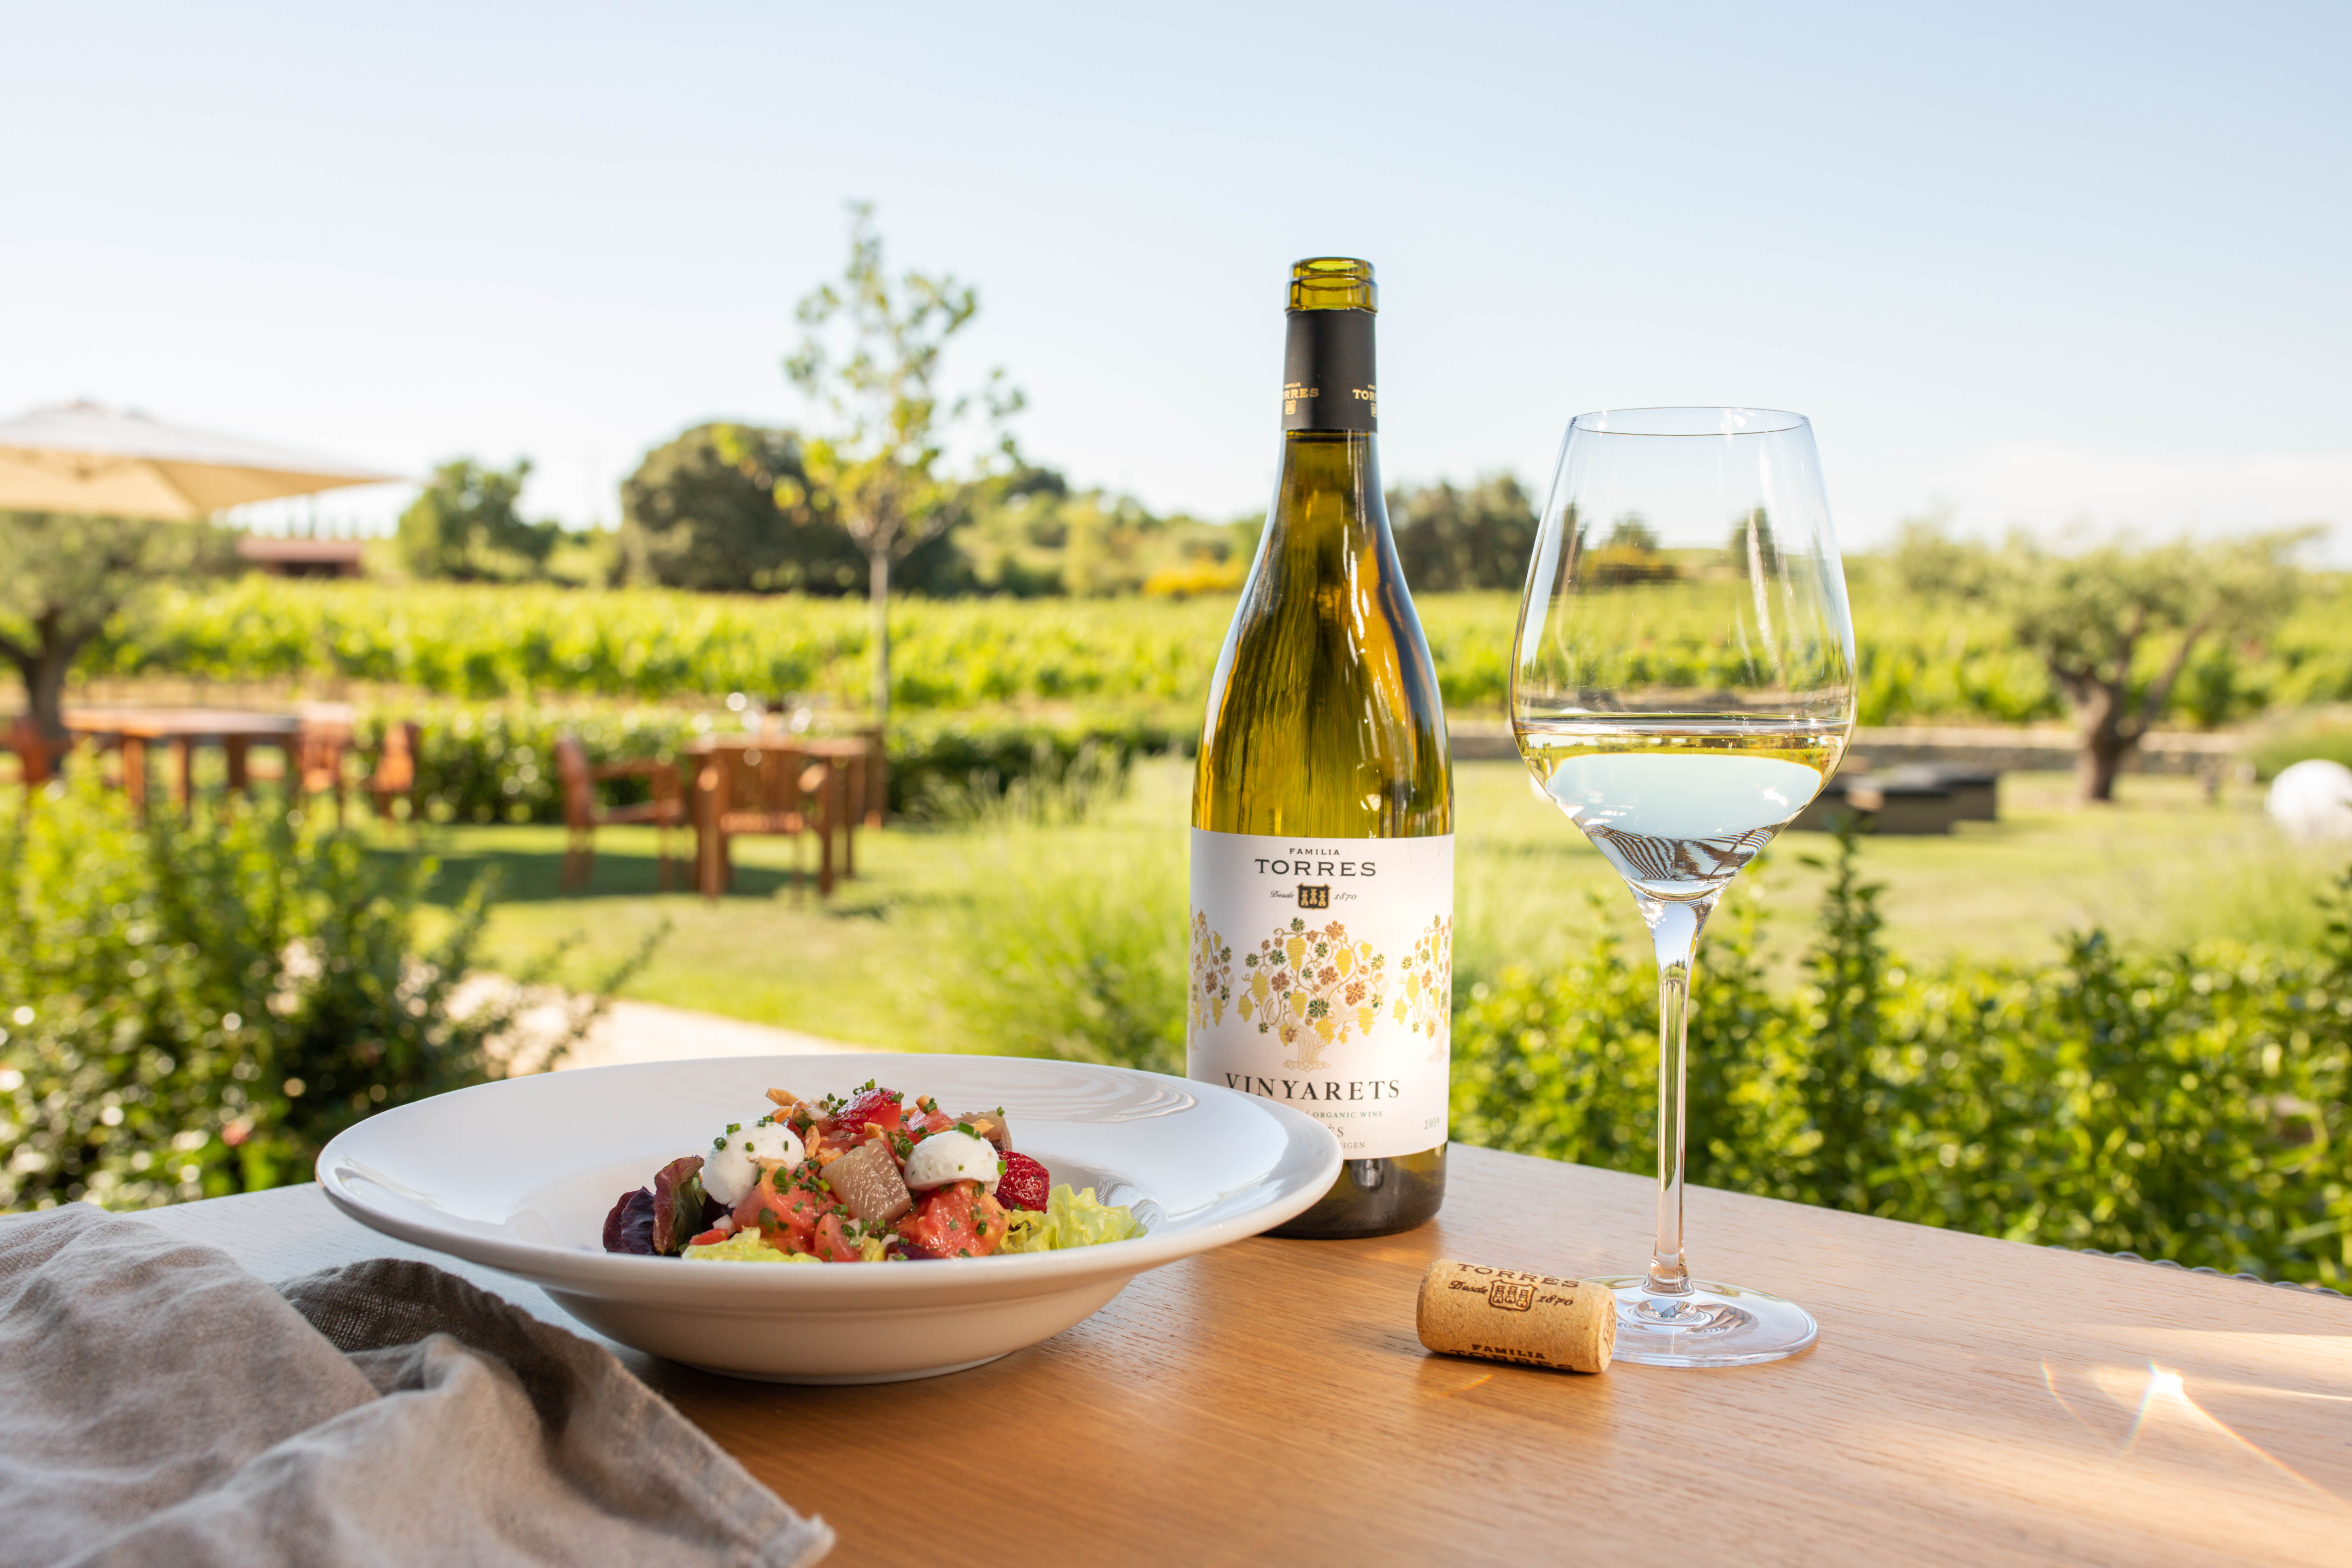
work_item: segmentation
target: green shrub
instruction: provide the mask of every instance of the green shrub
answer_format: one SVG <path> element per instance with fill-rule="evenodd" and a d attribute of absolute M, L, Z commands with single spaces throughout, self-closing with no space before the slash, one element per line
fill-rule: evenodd
<path fill-rule="evenodd" d="M 578 737 L 592 763 L 643 758 L 674 761 L 687 741 L 716 725 L 711 716 L 659 709 L 618 710 L 593 705 L 545 708 L 437 702 L 421 706 L 384 707 L 363 713 L 357 735 L 369 752 L 380 744 L 384 725 L 404 720 L 418 723 L 417 805 L 433 823 L 497 823 L 562 822 L 564 815 L 552 746 L 566 731 Z M 647 797 L 650 785 L 643 779 L 621 778 L 599 784 L 600 796 L 609 804 L 633 804 Z"/>
<path fill-rule="evenodd" d="M 1654 1170 L 1656 1157 L 1657 1009 L 1654 967 L 1629 962 L 1617 936 L 1622 901 L 1596 892 L 1588 897 L 1592 923 L 1588 939 L 1541 976 L 1516 968 L 1490 979 L 1457 962 L 1454 1026 L 1453 1133 L 1459 1142 L 1623 1170 Z M 1763 915 L 1752 879 L 1736 885 L 1704 942 L 1688 1051 L 1691 1181 L 1754 1187 L 1761 1152 L 1780 1150 L 1803 1135 L 1802 1122 L 1773 1089 L 1791 1075 L 1790 1011 L 1768 993 L 1759 947 Z"/>
<path fill-rule="evenodd" d="M 956 1037 L 947 1047 L 1087 1060 L 1177 1074 L 1184 1071 L 1185 914 L 1183 839 L 1151 829 L 1072 829 L 1084 803 L 1053 804 L 1058 792 L 1047 788 L 1000 809 L 966 872 L 965 905 L 940 928 L 939 987 Z"/>
<path fill-rule="evenodd" d="M 1843 845 L 1800 990 L 1773 997 L 1759 983 L 1752 923 L 1711 934 L 1703 947 L 1693 1020 L 1689 1175 L 1694 1182 L 2024 1241 L 2122 1251 L 2306 1281 L 2352 1282 L 2352 1192 L 2342 1145 L 2352 1029 L 2352 876 L 2337 892 L 2320 950 L 2290 954 L 2216 944 L 2184 952 L 2123 953 L 2096 932 L 2072 939 L 2057 961 L 2043 965 L 1959 963 L 1913 972 L 1882 952 L 1874 887 L 1861 880 L 1851 838 Z M 1653 1169 L 1656 1057 L 1653 972 L 1629 964 L 1606 933 L 1547 976 L 1517 971 L 1471 984 L 1455 1015 L 1454 1123 L 1464 1141 L 1631 1170 Z"/>
<path fill-rule="evenodd" d="M 894 723 L 888 742 L 891 808 L 922 820 L 966 820 L 982 815 L 986 802 L 1006 801 L 1017 819 L 1061 816 L 1073 820 L 1123 791 L 1129 768 L 1137 756 L 1190 752 L 1198 743 L 1197 725 L 1170 725 L 1151 719 L 1100 717 L 1065 725 L 923 715 Z"/>
<path fill-rule="evenodd" d="M 475 961 L 490 900 L 478 884 L 437 942 L 420 941 L 416 915 L 435 863 L 419 854 L 373 848 L 367 838 L 282 811 L 236 805 L 184 826 L 165 812 L 142 828 L 88 766 L 0 828 L 0 1210 L 84 1200 L 129 1208 L 306 1181 L 322 1144 L 372 1112 L 500 1075 L 511 1065 L 492 1057 L 521 1005 L 520 992 L 457 1016 L 452 993 Z M 574 1037 L 593 1006 L 572 1013 Z"/>

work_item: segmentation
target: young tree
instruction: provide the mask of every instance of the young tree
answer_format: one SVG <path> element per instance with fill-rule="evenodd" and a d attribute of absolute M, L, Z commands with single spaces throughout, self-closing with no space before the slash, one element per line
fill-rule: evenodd
<path fill-rule="evenodd" d="M 1908 524 L 1895 558 L 1900 577 L 1916 591 L 1979 599 L 2001 609 L 2019 645 L 2039 655 L 2074 711 L 2080 735 L 2076 781 L 2084 801 L 2108 802 L 2124 763 L 2162 715 L 2195 649 L 2206 637 L 2244 637 L 2265 632 L 2293 605 L 2302 579 L 2293 557 L 2313 536 L 2312 530 L 2289 531 L 2202 544 L 2185 540 L 2143 549 L 2116 539 L 2075 553 L 2059 553 L 2018 532 L 2000 550 L 1954 539 L 1933 522 Z M 2152 671 L 2138 668 L 2147 650 L 2161 650 Z"/>
<path fill-rule="evenodd" d="M 43 736 L 55 742 L 68 738 L 62 719 L 63 683 L 72 666 L 114 616 L 134 604 L 142 592 L 165 580 L 226 571 L 236 560 L 229 536 L 210 523 L 0 510 L 0 654 L 16 666 L 25 689 L 30 716 Z"/>
<path fill-rule="evenodd" d="M 509 472 L 461 458 L 437 467 L 431 481 L 398 520 L 398 544 L 404 563 L 417 577 L 509 581 L 542 575 L 547 559 L 562 536 L 560 525 L 552 521 L 531 523 L 523 520 L 517 504 L 532 464 L 520 458 Z"/>
<path fill-rule="evenodd" d="M 878 722 L 887 723 L 889 705 L 888 596 L 892 566 L 950 525 L 961 485 L 942 472 L 946 443 L 958 426 L 976 416 L 992 432 L 1023 405 L 1023 395 L 1005 383 L 1002 368 L 992 370 L 981 389 L 941 403 L 938 384 L 942 349 L 978 313 L 977 291 L 949 276 L 909 271 L 894 279 L 887 276 L 871 204 L 853 203 L 849 261 L 839 282 L 822 284 L 797 303 L 802 342 L 784 364 L 790 379 L 830 416 L 832 429 L 804 439 L 802 455 L 807 487 L 786 479 L 776 485 L 776 504 L 792 513 L 809 504 L 809 489 L 819 491 L 867 562 L 872 622 L 872 705 Z M 1002 433 L 994 450 L 1009 461 L 1016 458 L 1012 437 Z"/>

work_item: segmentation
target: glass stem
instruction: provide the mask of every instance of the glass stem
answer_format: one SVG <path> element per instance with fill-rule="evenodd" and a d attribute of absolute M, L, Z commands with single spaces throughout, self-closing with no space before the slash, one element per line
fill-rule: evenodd
<path fill-rule="evenodd" d="M 1686 1037 L 1691 980 L 1696 939 L 1715 901 L 1713 898 L 1688 902 L 1641 899 L 1642 911 L 1652 932 L 1659 973 L 1659 1059 L 1658 1186 L 1654 1258 L 1648 1271 L 1648 1291 L 1654 1295 L 1678 1297 L 1692 1293 L 1683 1247 L 1683 1214 L 1685 1180 Z"/>

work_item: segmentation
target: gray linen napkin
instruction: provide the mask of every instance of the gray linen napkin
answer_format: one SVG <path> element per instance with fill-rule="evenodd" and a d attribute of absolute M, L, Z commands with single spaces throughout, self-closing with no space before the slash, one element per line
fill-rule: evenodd
<path fill-rule="evenodd" d="M 383 1258 L 322 1271 L 272 1289 L 215 1248 L 173 1242 L 158 1227 L 79 1205 L 0 1222 L 0 1567 L 68 1564 L 662 1564 L 803 1568 L 831 1548 L 831 1529 L 793 1512 L 605 1352 L 424 1263 Z"/>

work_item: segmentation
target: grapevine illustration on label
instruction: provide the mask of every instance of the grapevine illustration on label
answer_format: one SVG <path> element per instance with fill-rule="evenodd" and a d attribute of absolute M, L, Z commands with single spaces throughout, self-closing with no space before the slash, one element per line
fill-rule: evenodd
<path fill-rule="evenodd" d="M 1322 1056 L 1322 1046 L 1348 1041 L 1359 1031 L 1369 1033 L 1385 1003 L 1386 960 L 1367 942 L 1350 943 L 1344 923 L 1337 921 L 1311 930 L 1302 919 L 1295 918 L 1261 942 L 1259 952 L 1244 955 L 1244 967 L 1250 972 L 1247 991 L 1235 1008 L 1241 1018 L 1255 1021 L 1259 1034 L 1273 1032 L 1296 1053 L 1283 1067 L 1298 1071 L 1322 1070 L 1331 1066 Z"/>
<path fill-rule="evenodd" d="M 1222 1023 L 1223 1013 L 1232 997 L 1232 949 L 1210 928 L 1206 912 L 1195 910 L 1192 918 L 1190 971 L 1191 1027 L 1195 1037 L 1213 1024 Z"/>
<path fill-rule="evenodd" d="M 1428 1059 L 1433 1062 L 1444 1061 L 1448 1055 L 1451 989 L 1451 919 L 1439 915 L 1420 936 L 1405 969 L 1403 994 L 1397 1000 L 1394 1016 L 1399 1023 L 1408 1023 L 1413 1033 L 1428 1040 L 1433 1047 Z"/>

